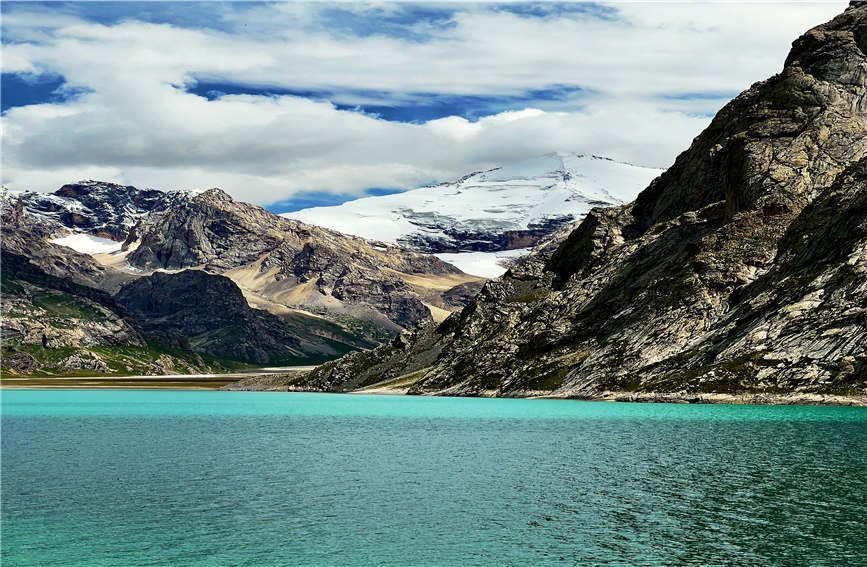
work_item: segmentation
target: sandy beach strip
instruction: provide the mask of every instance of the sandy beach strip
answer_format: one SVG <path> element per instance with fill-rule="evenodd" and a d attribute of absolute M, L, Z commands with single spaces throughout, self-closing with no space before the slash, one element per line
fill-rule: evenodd
<path fill-rule="evenodd" d="M 185 374 L 117 376 L 6 376 L 0 377 L 0 388 L 83 388 L 172 389 L 195 390 L 215 390 L 245 378 L 285 373 L 288 370 L 300 371 L 311 370 L 313 366 L 301 367 L 271 367 L 258 369 L 252 372 L 239 372 L 220 374 Z"/>

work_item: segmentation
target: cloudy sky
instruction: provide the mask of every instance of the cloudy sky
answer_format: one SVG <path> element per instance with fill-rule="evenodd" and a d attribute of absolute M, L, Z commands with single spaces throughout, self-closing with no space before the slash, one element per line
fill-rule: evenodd
<path fill-rule="evenodd" d="M 223 187 L 235 197 L 282 211 L 450 180 L 471 171 L 559 150 L 593 153 L 648 166 L 667 167 L 724 103 L 752 83 L 779 71 L 793 38 L 845 9 L 847 1 L 797 3 L 622 2 L 618 3 L 346 3 L 2 2 L 2 184 L 11 189 L 48 191 L 78 179 L 96 179 L 164 189 Z"/>

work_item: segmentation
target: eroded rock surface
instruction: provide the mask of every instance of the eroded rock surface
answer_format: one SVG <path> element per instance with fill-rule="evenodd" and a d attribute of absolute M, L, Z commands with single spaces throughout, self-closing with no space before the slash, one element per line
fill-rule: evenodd
<path fill-rule="evenodd" d="M 107 271 L 88 255 L 79 253 L 69 248 L 52 244 L 47 240 L 51 230 L 37 218 L 27 213 L 22 198 L 0 191 L 0 236 L 2 236 L 2 247 L 6 251 L 27 257 L 34 264 L 56 277 L 67 278 L 79 284 L 99 287 L 107 281 Z"/>
<path fill-rule="evenodd" d="M 164 374 L 167 365 L 178 372 L 205 372 L 225 369 L 219 364 L 208 363 L 196 354 L 161 351 L 146 342 L 139 327 L 113 298 L 103 291 L 50 274 L 24 256 L 7 250 L 5 239 L 2 254 L 2 332 L 2 355 L 0 365 L 4 376 L 12 375 L 121 374 Z"/>

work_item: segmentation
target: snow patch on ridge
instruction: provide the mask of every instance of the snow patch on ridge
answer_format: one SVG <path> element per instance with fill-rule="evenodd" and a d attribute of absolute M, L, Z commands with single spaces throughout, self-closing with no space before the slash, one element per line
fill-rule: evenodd
<path fill-rule="evenodd" d="M 457 267 L 465 273 L 485 278 L 495 278 L 504 274 L 507 270 L 504 260 L 519 258 L 529 253 L 530 248 L 522 248 L 503 251 L 491 252 L 467 252 L 434 254 L 436 257 Z"/>
<path fill-rule="evenodd" d="M 78 252 L 88 254 L 114 253 L 120 251 L 123 243 L 109 239 L 82 233 L 78 233 L 51 240 L 52 243 L 68 247 Z"/>

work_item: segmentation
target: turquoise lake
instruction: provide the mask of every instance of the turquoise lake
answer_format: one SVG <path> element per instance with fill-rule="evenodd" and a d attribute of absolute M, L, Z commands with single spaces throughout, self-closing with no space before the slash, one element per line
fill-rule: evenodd
<path fill-rule="evenodd" d="M 867 408 L 593 403 L 557 400 L 513 400 L 277 393 L 132 390 L 3 390 L 2 395 L 2 566 L 550 566 L 867 566 Z"/>

